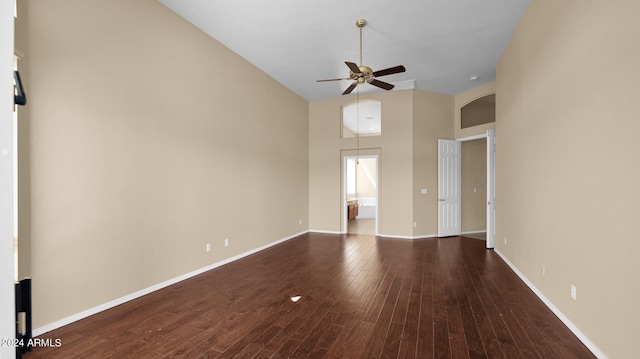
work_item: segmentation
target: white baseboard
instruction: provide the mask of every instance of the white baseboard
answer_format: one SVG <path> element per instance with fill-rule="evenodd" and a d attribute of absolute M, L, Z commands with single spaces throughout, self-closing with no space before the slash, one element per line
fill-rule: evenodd
<path fill-rule="evenodd" d="M 166 287 L 177 283 L 216 268 L 235 261 L 271 247 L 309 232 L 303 231 L 251 250 L 204 267 L 160 283 L 103 304 L 62 319 L 38 328 L 33 329 L 32 336 L 37 337 L 43 334 L 111 308 Z"/>
<path fill-rule="evenodd" d="M 414 239 L 423 239 L 432 238 L 436 238 L 438 237 L 437 234 L 427 234 L 429 235 L 424 235 L 411 237 Z"/>
<path fill-rule="evenodd" d="M 339 231 L 333 231 L 319 230 L 315 230 L 311 229 L 307 232 L 313 233 L 326 234 L 338 234 L 336 235 L 346 234 Z"/>
<path fill-rule="evenodd" d="M 549 300 L 512 264 L 498 249 L 494 249 L 494 252 L 500 256 L 501 258 L 516 274 L 543 302 L 576 336 L 597 358 L 605 359 L 608 358 L 585 334 L 580 331 L 578 327 L 574 324 Z"/>
<path fill-rule="evenodd" d="M 402 239 L 406 239 L 413 240 L 418 239 L 433 238 L 437 237 L 437 234 L 433 234 L 416 236 L 412 236 L 394 235 L 382 234 L 378 234 L 379 237 L 389 238 Z"/>
<path fill-rule="evenodd" d="M 389 234 L 377 234 L 374 236 L 379 237 L 399 239 L 405 239 L 412 240 L 417 239 L 432 238 L 436 238 L 438 234 L 432 234 L 416 236 L 391 235 Z M 318 230 L 310 229 L 309 232 L 312 233 L 327 234 L 331 234 L 344 235 L 349 233 L 344 232 L 334 231 Z"/>
<path fill-rule="evenodd" d="M 488 231 L 484 230 L 477 230 L 475 231 L 469 231 L 461 232 L 462 235 L 469 234 L 481 233 L 485 233 Z"/>
<path fill-rule="evenodd" d="M 387 238 L 402 239 L 410 239 L 410 240 L 414 239 L 413 236 L 394 235 L 383 234 L 379 234 L 376 236 L 381 237 Z"/>

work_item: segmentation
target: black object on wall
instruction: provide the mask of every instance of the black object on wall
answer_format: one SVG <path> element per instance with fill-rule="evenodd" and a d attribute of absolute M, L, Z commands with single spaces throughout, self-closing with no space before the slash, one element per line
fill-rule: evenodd
<path fill-rule="evenodd" d="M 20 345 L 16 345 L 16 358 L 21 358 L 23 353 L 32 351 L 32 346 L 30 343 L 30 339 L 32 339 L 32 313 L 31 290 L 31 278 L 26 278 L 15 284 L 16 321 L 16 337 L 17 341 Z"/>
<path fill-rule="evenodd" d="M 23 106 L 26 105 L 27 99 L 26 100 L 26 95 L 22 86 L 20 76 L 18 71 L 14 71 L 14 78 L 16 90 L 16 94 L 14 94 L 14 104 Z"/>

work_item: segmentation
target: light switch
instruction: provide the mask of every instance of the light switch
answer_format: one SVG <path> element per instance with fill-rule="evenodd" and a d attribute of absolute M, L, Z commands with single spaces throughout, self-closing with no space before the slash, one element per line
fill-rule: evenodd
<path fill-rule="evenodd" d="M 427 194 L 427 189 L 426 188 L 422 188 L 421 190 L 421 194 Z"/>

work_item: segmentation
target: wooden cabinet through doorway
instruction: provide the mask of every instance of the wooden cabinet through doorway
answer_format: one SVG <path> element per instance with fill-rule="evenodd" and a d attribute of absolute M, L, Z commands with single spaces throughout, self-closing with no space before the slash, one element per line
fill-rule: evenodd
<path fill-rule="evenodd" d="M 349 221 L 356 218 L 358 214 L 358 201 L 356 200 L 352 200 L 347 202 L 347 206 L 348 218 Z"/>

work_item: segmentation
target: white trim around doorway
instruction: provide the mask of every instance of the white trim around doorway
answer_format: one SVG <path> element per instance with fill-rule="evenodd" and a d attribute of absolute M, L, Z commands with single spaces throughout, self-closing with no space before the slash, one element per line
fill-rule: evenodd
<path fill-rule="evenodd" d="M 342 179 L 341 198 L 341 234 L 348 234 L 348 214 L 346 210 L 347 196 L 347 159 L 364 158 L 375 158 L 376 162 L 376 172 L 375 176 L 376 190 L 375 231 L 374 236 L 380 236 L 379 231 L 380 203 L 380 158 L 379 149 L 373 149 L 377 152 L 371 155 L 369 150 L 367 154 L 353 155 L 351 151 L 341 151 L 341 175 Z"/>

